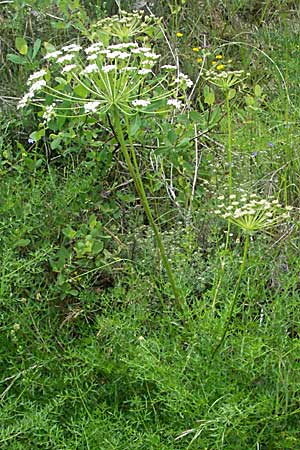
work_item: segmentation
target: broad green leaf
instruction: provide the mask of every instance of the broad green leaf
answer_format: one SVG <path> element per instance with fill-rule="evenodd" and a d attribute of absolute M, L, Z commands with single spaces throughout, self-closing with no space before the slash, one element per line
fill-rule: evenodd
<path fill-rule="evenodd" d="M 82 98 L 86 98 L 87 94 L 88 94 L 88 90 L 83 86 L 81 85 L 77 85 L 74 89 L 74 91 L 73 91 L 75 95 L 80 97 Z"/>
<path fill-rule="evenodd" d="M 228 94 L 228 99 L 230 100 L 234 98 L 236 94 L 236 89 L 232 88 L 233 89 L 229 89 Z"/>
<path fill-rule="evenodd" d="M 30 138 L 34 140 L 36 142 L 38 142 L 43 136 L 44 138 L 45 133 L 45 129 L 41 129 L 36 131 L 35 131 L 30 134 Z"/>
<path fill-rule="evenodd" d="M 95 215 L 96 214 L 94 214 L 90 216 L 89 221 L 89 227 L 91 230 L 94 229 L 97 224 L 97 219 Z"/>
<path fill-rule="evenodd" d="M 262 93 L 262 89 L 260 85 L 256 84 L 254 88 L 254 91 L 255 97 L 259 97 L 257 98 L 261 97 Z"/>
<path fill-rule="evenodd" d="M 63 229 L 63 234 L 70 239 L 72 239 L 76 236 L 76 232 L 71 226 L 67 226 L 67 227 Z"/>
<path fill-rule="evenodd" d="M 129 135 L 133 137 L 134 136 L 135 136 L 137 132 L 141 127 L 141 119 L 139 115 L 136 115 L 132 121 L 131 121 L 129 129 Z"/>
<path fill-rule="evenodd" d="M 195 122 L 201 122 L 203 119 L 203 114 L 200 113 L 196 111 L 191 111 L 190 114 L 190 118 Z"/>
<path fill-rule="evenodd" d="M 16 37 L 15 42 L 15 46 L 18 51 L 21 55 L 27 55 L 28 49 L 28 47 L 26 41 L 23 37 Z"/>
<path fill-rule="evenodd" d="M 167 134 L 167 138 L 169 142 L 173 145 L 175 144 L 178 138 L 178 137 L 176 133 L 173 129 L 170 129 Z"/>
<path fill-rule="evenodd" d="M 245 98 L 246 104 L 249 106 L 253 106 L 255 104 L 255 100 L 254 97 L 248 94 L 247 94 Z"/>
<path fill-rule="evenodd" d="M 19 239 L 19 240 L 15 242 L 13 246 L 16 247 L 25 247 L 29 245 L 30 243 L 30 239 Z"/>
<path fill-rule="evenodd" d="M 6 59 L 14 63 L 15 64 L 25 65 L 27 62 L 27 60 L 23 57 L 18 55 L 12 54 L 8 54 Z"/>
<path fill-rule="evenodd" d="M 55 51 L 56 51 L 56 47 L 49 43 L 50 42 L 45 41 L 43 44 L 44 48 L 46 49 L 47 53 L 51 53 Z"/>
<path fill-rule="evenodd" d="M 93 243 L 93 247 L 92 248 L 93 254 L 96 254 L 103 250 L 104 246 L 104 245 L 103 241 L 99 240 Z"/>
<path fill-rule="evenodd" d="M 213 105 L 215 102 L 215 96 L 214 91 L 207 86 L 205 86 L 204 91 L 204 102 L 210 106 L 214 106 Z"/>
<path fill-rule="evenodd" d="M 38 38 L 34 43 L 33 50 L 32 59 L 34 59 L 37 55 L 41 47 L 41 39 Z"/>

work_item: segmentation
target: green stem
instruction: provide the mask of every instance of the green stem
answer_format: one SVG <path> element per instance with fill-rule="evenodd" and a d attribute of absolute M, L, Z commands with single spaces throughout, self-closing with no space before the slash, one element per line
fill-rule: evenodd
<path fill-rule="evenodd" d="M 246 236 L 244 244 L 244 249 L 242 263 L 240 269 L 239 275 L 231 302 L 231 304 L 228 316 L 226 320 L 224 329 L 220 340 L 213 352 L 212 356 L 212 360 L 218 351 L 222 345 L 226 337 L 230 322 L 232 318 L 233 313 L 236 303 L 240 286 L 241 281 L 245 270 L 248 252 L 249 248 L 250 236 L 249 234 L 246 234 Z"/>
<path fill-rule="evenodd" d="M 229 167 L 228 180 L 229 195 L 233 194 L 232 193 L 232 132 L 231 113 L 229 93 L 229 90 L 226 91 L 226 104 L 227 126 L 227 162 Z M 223 280 L 225 265 L 225 256 L 229 245 L 231 224 L 228 222 L 227 232 L 226 236 L 226 240 L 224 256 L 221 260 L 221 270 L 220 274 L 218 278 L 217 285 L 215 285 L 212 304 L 212 309 L 214 312 L 215 308 L 219 290 Z"/>
<path fill-rule="evenodd" d="M 227 132 L 228 136 L 227 143 L 227 160 L 229 167 L 228 181 L 229 191 L 229 195 L 233 194 L 232 193 L 232 136 L 231 115 L 231 110 L 230 106 L 229 89 L 226 93 L 226 102 L 227 122 Z"/>
<path fill-rule="evenodd" d="M 259 24 L 260 27 L 264 21 L 266 13 L 268 9 L 270 4 L 270 0 L 267 0 L 265 3 L 265 4 L 264 8 L 260 17 Z"/>
<path fill-rule="evenodd" d="M 126 120 L 127 129 L 129 138 L 128 137 L 131 154 L 130 158 L 125 140 L 125 139 L 118 112 L 115 112 L 114 117 L 114 121 L 116 136 L 118 140 L 130 174 L 133 180 L 139 196 L 144 208 L 146 215 L 154 233 L 161 257 L 162 262 L 167 274 L 175 299 L 176 304 L 179 310 L 183 310 L 183 301 L 175 282 L 170 264 L 167 257 L 161 235 L 153 217 L 141 177 L 135 154 L 133 145 L 128 128 L 128 121 Z"/>

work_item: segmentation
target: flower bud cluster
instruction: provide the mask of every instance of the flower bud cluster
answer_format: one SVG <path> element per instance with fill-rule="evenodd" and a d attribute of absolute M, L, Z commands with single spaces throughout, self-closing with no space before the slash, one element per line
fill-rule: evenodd
<path fill-rule="evenodd" d="M 121 17 L 116 15 L 99 20 L 96 24 L 92 26 L 92 31 L 97 35 L 100 29 L 100 34 L 105 33 L 123 40 L 129 40 L 137 36 L 143 37 L 153 35 L 153 28 L 158 27 L 162 20 L 161 18 L 153 16 L 144 15 L 143 11 L 139 11 L 127 12 L 122 10 L 120 11 Z"/>
<path fill-rule="evenodd" d="M 265 199 L 261 199 L 255 194 L 247 194 L 243 193 L 239 196 L 232 194 L 227 200 L 223 194 L 217 198 L 218 203 L 213 213 L 234 224 L 249 234 L 276 226 L 289 218 L 292 207 L 288 206 L 285 207 L 280 204 L 278 200 L 272 197 L 267 200 Z"/>

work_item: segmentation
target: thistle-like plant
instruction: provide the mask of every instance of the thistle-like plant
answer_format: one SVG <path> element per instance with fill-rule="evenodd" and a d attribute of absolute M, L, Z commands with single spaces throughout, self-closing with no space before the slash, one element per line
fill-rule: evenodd
<path fill-rule="evenodd" d="M 156 66 L 160 56 L 154 52 L 150 45 L 127 41 L 128 34 L 122 32 L 120 41 L 116 39 L 119 29 L 114 18 L 110 28 L 116 31 L 110 35 L 105 34 L 103 41 L 97 41 L 85 47 L 78 44 L 71 44 L 45 54 L 43 68 L 30 76 L 28 80 L 28 90 L 18 104 L 18 108 L 23 108 L 29 103 L 40 107 L 44 126 L 61 117 L 79 118 L 90 115 L 98 116 L 110 126 L 121 147 L 123 155 L 155 235 L 162 259 L 177 304 L 181 309 L 183 305 L 164 247 L 160 232 L 153 218 L 137 163 L 134 144 L 130 131 L 130 120 L 140 114 L 174 114 L 174 110 L 179 109 L 186 96 L 186 90 L 194 83 L 174 66 L 163 66 L 157 71 Z M 131 34 L 139 33 L 142 26 L 138 27 L 138 22 L 142 20 L 140 15 L 134 16 L 134 22 L 131 16 L 127 15 L 120 19 L 124 32 L 126 21 L 130 21 L 127 28 L 132 30 Z M 105 24 L 109 28 L 109 18 Z"/>

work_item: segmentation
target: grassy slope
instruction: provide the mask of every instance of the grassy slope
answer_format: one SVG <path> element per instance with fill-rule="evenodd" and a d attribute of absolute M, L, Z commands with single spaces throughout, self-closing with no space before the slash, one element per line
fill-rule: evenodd
<path fill-rule="evenodd" d="M 298 449 L 300 440 L 299 369 L 299 276 L 297 221 L 289 236 L 257 237 L 252 243 L 246 272 L 241 285 L 238 304 L 224 345 L 212 362 L 212 352 L 220 337 L 238 274 L 242 249 L 234 234 L 215 308 L 212 301 L 220 270 L 220 246 L 223 241 L 222 224 L 211 219 L 208 212 L 211 208 L 210 193 L 193 219 L 194 228 L 182 228 L 175 213 L 165 236 L 190 307 L 188 315 L 183 317 L 172 309 L 169 288 L 157 264 L 157 253 L 130 188 L 107 199 L 107 180 L 100 181 L 96 164 L 77 164 L 66 158 L 67 164 L 46 163 L 42 150 L 34 156 L 28 151 L 29 156 L 20 156 L 9 165 L 9 155 L 4 153 L 0 183 L 1 231 L 1 364 L 1 412 L 0 443 L 2 449 L 92 449 L 111 450 L 231 449 Z M 238 55 L 247 71 L 251 62 L 253 83 L 258 82 L 266 92 L 268 103 L 245 120 L 243 107 L 234 113 L 235 180 L 244 178 L 248 187 L 265 192 L 274 190 L 298 207 L 298 165 L 296 149 L 299 143 L 297 108 L 290 107 L 287 116 L 286 101 L 271 62 L 246 47 Z M 293 104 L 297 105 L 297 58 L 290 58 L 299 44 L 293 24 L 282 21 L 278 27 L 269 26 L 253 33 L 252 44 L 263 48 L 282 71 L 289 86 Z M 93 215 L 103 224 L 113 230 L 114 237 L 103 239 L 107 255 L 100 260 L 79 251 L 87 235 L 96 240 L 90 220 Z M 212 190 L 217 190 L 224 166 L 221 153 L 213 162 L 220 172 L 211 178 Z M 18 153 L 9 130 L 2 145 L 2 151 Z M 17 129 L 24 144 L 26 131 L 13 116 L 11 128 Z M 226 128 L 222 127 L 211 138 L 226 142 Z M 77 232 L 76 238 L 70 239 L 68 225 Z M 192 432 L 175 441 L 186 429 Z M 108 233 L 101 227 L 100 236 Z"/>

